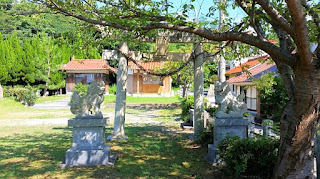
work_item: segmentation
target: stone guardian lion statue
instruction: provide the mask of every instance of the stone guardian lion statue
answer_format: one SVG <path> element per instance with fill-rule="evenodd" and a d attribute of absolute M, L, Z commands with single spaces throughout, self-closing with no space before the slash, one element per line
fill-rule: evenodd
<path fill-rule="evenodd" d="M 76 115 L 76 118 L 103 118 L 102 112 L 100 110 L 100 106 L 102 102 L 103 104 L 104 99 L 105 85 L 103 81 L 96 81 L 90 83 L 88 89 L 87 94 L 81 97 L 78 91 L 74 91 L 72 96 L 71 99 L 71 107 L 70 109 L 72 113 Z"/>
<path fill-rule="evenodd" d="M 244 101 L 245 96 L 243 90 L 240 95 L 236 96 L 233 94 L 227 82 L 216 82 L 215 85 L 215 95 L 216 103 L 219 107 L 217 113 L 216 112 L 216 117 L 221 118 L 242 118 L 244 113 L 247 111 L 246 103 Z"/>

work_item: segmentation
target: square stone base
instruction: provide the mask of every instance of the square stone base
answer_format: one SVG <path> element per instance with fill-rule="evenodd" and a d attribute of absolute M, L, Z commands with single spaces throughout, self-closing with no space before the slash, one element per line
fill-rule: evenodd
<path fill-rule="evenodd" d="M 78 166 L 91 166 L 108 165 L 112 165 L 114 164 L 111 159 L 110 156 L 110 145 L 106 145 L 103 149 L 82 150 L 71 148 L 70 149 L 66 151 L 66 156 L 65 165 L 69 167 Z"/>
<path fill-rule="evenodd" d="M 218 148 L 213 144 L 209 144 L 208 147 L 208 155 L 204 158 L 206 159 L 208 163 L 212 164 L 213 163 L 217 163 L 218 161 Z"/>

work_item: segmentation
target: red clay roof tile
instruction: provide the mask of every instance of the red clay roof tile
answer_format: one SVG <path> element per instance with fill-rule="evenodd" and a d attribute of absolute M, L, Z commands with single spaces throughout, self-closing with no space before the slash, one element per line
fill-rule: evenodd
<path fill-rule="evenodd" d="M 106 60 L 102 59 L 73 59 L 67 63 L 62 69 L 64 71 L 71 71 L 69 70 L 78 71 L 91 71 L 100 70 L 104 70 L 106 69 L 114 72 L 118 71 L 107 64 L 109 63 Z"/>
<path fill-rule="evenodd" d="M 248 70 L 250 72 L 250 76 L 246 73 L 242 73 L 241 75 L 237 76 L 234 77 L 229 79 L 228 82 L 231 83 L 249 82 L 251 81 L 250 77 L 254 77 L 256 75 L 258 76 L 259 73 L 262 73 L 268 71 L 273 71 L 270 69 L 275 68 L 275 63 L 270 63 L 272 64 L 266 63 L 259 63 L 259 64 L 252 68 Z"/>
<path fill-rule="evenodd" d="M 266 55 L 264 56 L 259 57 L 255 57 L 253 58 L 248 60 L 248 62 L 242 64 L 236 67 L 231 69 L 226 72 L 226 75 L 231 74 L 240 73 L 244 71 L 242 70 L 246 70 L 260 63 L 260 60 L 264 60 L 268 58 L 268 56 Z"/>
<path fill-rule="evenodd" d="M 156 67 L 162 68 L 160 67 L 162 66 L 164 62 L 156 62 L 152 61 L 150 62 L 138 62 L 138 64 L 142 66 L 144 69 L 148 70 L 152 70 Z M 136 70 L 141 69 L 138 66 L 131 61 L 128 63 L 128 67 L 132 69 L 132 70 Z"/>

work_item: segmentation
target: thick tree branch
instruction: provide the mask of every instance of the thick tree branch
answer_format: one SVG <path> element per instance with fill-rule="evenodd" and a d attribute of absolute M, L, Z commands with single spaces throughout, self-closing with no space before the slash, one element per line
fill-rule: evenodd
<path fill-rule="evenodd" d="M 269 42 L 269 41 L 260 37 L 255 36 L 240 32 L 231 32 L 217 33 L 212 31 L 205 28 L 195 28 L 187 26 L 181 26 L 163 23 L 154 23 L 148 25 L 140 26 L 139 29 L 142 30 L 165 29 L 171 30 L 175 30 L 183 32 L 188 32 L 213 41 L 239 41 L 256 47 L 268 53 L 272 58 L 276 58 L 281 61 L 291 66 L 296 63 L 297 58 L 293 55 Z M 72 16 L 81 20 L 94 24 L 111 27 L 124 30 L 131 31 L 138 27 L 129 27 L 125 25 L 105 21 L 101 20 L 97 20 L 85 17 L 74 13 L 63 8 L 58 5 L 52 0 L 49 1 L 53 4 L 44 3 L 44 4 L 61 12 L 69 16 Z"/>
<path fill-rule="evenodd" d="M 221 47 L 219 51 L 215 52 L 214 54 L 210 54 L 210 55 L 204 52 L 197 54 L 193 51 L 192 52 L 188 60 L 182 64 L 179 68 L 172 71 L 162 73 L 160 72 L 156 72 L 152 70 L 148 70 L 146 69 L 141 65 L 140 65 L 138 61 L 133 58 L 132 57 L 131 53 L 127 54 L 123 52 L 119 49 L 117 47 L 118 52 L 122 54 L 128 61 L 132 61 L 133 63 L 139 67 L 139 69 L 145 72 L 150 75 L 158 76 L 163 77 L 167 76 L 171 76 L 176 73 L 177 73 L 183 69 L 185 67 L 192 61 L 198 57 L 200 55 L 205 54 L 205 58 L 203 62 L 204 64 L 211 56 L 211 58 L 216 56 L 221 53 L 223 49 L 231 44 L 231 41 L 228 41 L 225 45 Z M 200 45 L 199 43 L 198 45 Z M 195 47 L 194 49 L 196 49 Z"/>
<path fill-rule="evenodd" d="M 312 54 L 309 47 L 310 44 L 308 36 L 307 26 L 305 18 L 306 14 L 303 9 L 301 2 L 301 0 L 286 0 L 289 11 L 292 18 L 294 30 L 295 30 L 295 36 L 296 38 L 294 40 L 297 46 L 298 52 L 302 61 L 302 63 L 306 65 L 305 66 L 310 68 L 310 65 L 312 65 L 313 59 Z"/>
<path fill-rule="evenodd" d="M 319 58 L 320 56 L 320 44 L 319 46 L 320 42 L 320 20 L 319 16 L 314 10 L 314 9 L 309 6 L 306 2 L 307 1 L 302 1 L 302 5 L 306 8 L 307 12 L 308 10 L 309 12 L 312 17 L 314 23 L 317 27 L 318 35 L 317 33 L 318 39 L 318 45 L 315 51 L 315 53 Z"/>
<path fill-rule="evenodd" d="M 252 26 L 257 33 L 259 35 L 265 38 L 265 33 L 262 28 L 260 22 L 255 20 L 254 16 L 259 14 L 259 15 L 263 13 L 258 11 L 257 11 L 253 8 L 250 10 L 245 2 L 240 0 L 236 0 L 236 1 L 238 4 L 249 17 L 250 15 L 250 22 L 252 25 Z"/>
<path fill-rule="evenodd" d="M 271 19 L 272 20 L 285 31 L 289 34 L 290 34 L 292 38 L 296 38 L 293 36 L 295 35 L 294 30 L 290 25 L 286 19 L 275 9 L 269 1 L 263 0 L 255 0 L 265 11 L 270 17 Z"/>

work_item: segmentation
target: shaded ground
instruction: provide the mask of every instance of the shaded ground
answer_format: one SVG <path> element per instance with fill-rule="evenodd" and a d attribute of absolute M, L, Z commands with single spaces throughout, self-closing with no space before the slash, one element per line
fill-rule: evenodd
<path fill-rule="evenodd" d="M 178 116 L 181 112 L 180 109 L 152 110 L 151 111 L 127 109 L 126 114 L 126 133 L 129 137 L 129 141 L 111 141 L 106 143 L 111 145 L 111 152 L 119 156 L 114 166 L 104 167 L 74 168 L 60 169 L 59 166 L 64 159 L 66 150 L 72 146 L 72 128 L 67 127 L 67 123 L 68 117 L 63 117 L 53 118 L 49 116 L 65 116 L 72 115 L 66 110 L 50 110 L 36 111 L 21 110 L 13 115 L 11 119 L 0 118 L 0 178 L 220 178 L 215 171 L 216 169 L 206 163 L 202 156 L 207 153 L 207 146 L 201 146 L 188 139 L 189 134 L 179 128 Z M 112 130 L 114 114 L 114 109 L 103 109 L 104 116 L 110 117 L 106 131 L 106 136 L 112 134 Z M 43 111 L 42 118 L 37 118 L 32 115 L 32 111 L 37 112 L 36 117 Z M 20 119 L 13 116 L 29 116 Z M 1 116 L 5 116 L 3 111 Z M 19 114 L 21 112 L 25 113 L 23 115 Z"/>

